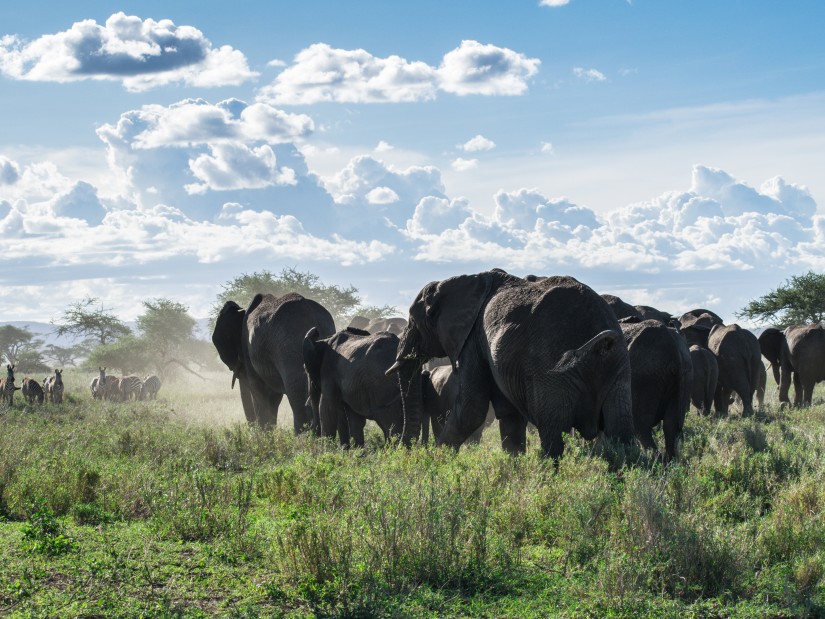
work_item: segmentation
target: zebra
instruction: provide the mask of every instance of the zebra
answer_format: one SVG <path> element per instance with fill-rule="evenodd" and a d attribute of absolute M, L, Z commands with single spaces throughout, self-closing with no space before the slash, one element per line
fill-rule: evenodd
<path fill-rule="evenodd" d="M 103 378 L 103 383 L 98 385 L 98 391 L 103 399 L 108 400 L 120 400 L 121 396 L 119 379 L 115 376 L 111 375 L 105 375 Z"/>
<path fill-rule="evenodd" d="M 104 367 L 99 367 L 99 376 L 93 378 L 90 383 L 90 388 L 93 399 L 98 399 L 103 397 L 103 391 L 102 386 L 105 385 L 106 376 Z"/>
<path fill-rule="evenodd" d="M 58 404 L 62 403 L 64 388 L 62 377 L 62 370 L 58 369 L 54 369 L 55 375 L 44 378 L 44 390 L 48 397 L 49 401 Z"/>
<path fill-rule="evenodd" d="M 142 381 L 137 375 L 129 375 L 119 378 L 119 385 L 121 400 L 125 401 L 129 400 L 133 395 L 136 400 L 140 397 L 142 386 Z"/>
<path fill-rule="evenodd" d="M 13 399 L 14 391 L 20 389 L 20 387 L 15 387 L 14 384 L 15 379 L 14 374 L 14 365 L 7 364 L 7 376 L 5 380 L 0 381 L 0 401 L 7 402 L 10 407 L 13 403 Z"/>
<path fill-rule="evenodd" d="M 140 399 L 156 399 L 159 390 L 161 386 L 161 382 L 158 376 L 154 375 L 149 375 L 144 377 L 140 395 Z"/>
<path fill-rule="evenodd" d="M 38 381 L 26 376 L 21 384 L 21 394 L 30 404 L 34 404 L 35 400 L 39 404 L 43 404 L 44 400 L 44 392 L 42 387 Z"/>

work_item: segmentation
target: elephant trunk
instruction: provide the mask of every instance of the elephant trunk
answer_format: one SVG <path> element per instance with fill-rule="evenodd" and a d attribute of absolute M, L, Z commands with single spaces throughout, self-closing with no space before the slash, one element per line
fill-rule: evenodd
<path fill-rule="evenodd" d="M 409 446 L 414 440 L 419 439 L 421 432 L 423 402 L 422 404 L 422 395 L 421 364 L 413 362 L 406 362 L 399 367 L 396 374 L 400 391 L 403 416 L 402 443 Z"/>

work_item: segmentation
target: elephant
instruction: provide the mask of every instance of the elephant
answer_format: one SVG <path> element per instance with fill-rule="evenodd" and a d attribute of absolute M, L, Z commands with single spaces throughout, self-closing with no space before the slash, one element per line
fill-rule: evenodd
<path fill-rule="evenodd" d="M 776 385 L 780 384 L 780 380 L 781 357 L 783 345 L 785 341 L 785 336 L 783 332 L 775 328 L 771 327 L 765 329 L 758 337 L 761 353 L 770 364 Z"/>
<path fill-rule="evenodd" d="M 498 419 L 503 448 L 510 453 L 525 452 L 527 421 L 537 426 L 543 455 L 557 462 L 564 450 L 563 434 L 575 427 L 585 439 L 594 439 L 600 431 L 628 442 L 634 439 L 628 352 L 617 319 L 605 301 L 595 291 L 571 277 L 555 276 L 529 281 L 495 269 L 481 273 L 456 276 L 427 284 L 416 297 L 409 310 L 408 324 L 401 337 L 396 362 L 387 372 L 401 371 L 407 365 L 417 366 L 434 357 L 448 357 L 460 380 L 455 405 L 436 443 L 458 448 L 484 421 L 491 402 Z"/>
<path fill-rule="evenodd" d="M 245 417 L 248 423 L 270 428 L 276 426 L 278 409 L 285 393 L 293 413 L 294 432 L 298 433 L 308 428 L 319 432 L 318 420 L 314 418 L 311 407 L 307 406 L 307 382 L 304 370 L 302 350 L 304 335 L 315 326 L 321 337 L 327 337 L 335 332 L 334 321 L 329 312 L 317 302 L 295 293 L 289 293 L 279 297 L 269 294 L 256 294 L 246 311 L 233 301 L 227 301 L 220 311 L 212 335 L 212 340 L 222 361 L 232 372 L 232 388 L 238 380 Z"/>
<path fill-rule="evenodd" d="M 400 340 L 395 334 L 384 332 L 373 334 L 350 327 L 321 340 L 317 327 L 312 327 L 303 340 L 303 361 L 309 386 L 309 399 L 313 410 L 319 417 L 321 435 L 333 438 L 337 432 L 342 445 L 349 446 L 350 436 L 357 447 L 364 446 L 364 427 L 367 419 L 375 421 L 384 433 L 385 438 L 398 437 L 407 445 L 421 433 L 421 381 L 419 369 L 411 368 L 397 377 L 386 375 L 386 369 L 393 364 Z"/>
<path fill-rule="evenodd" d="M 371 319 L 361 316 L 355 316 L 350 322 L 349 327 L 363 330 L 372 333 L 377 333 L 383 331 L 389 332 L 398 335 L 400 335 L 406 325 L 407 321 L 403 318 L 398 317 Z"/>
<path fill-rule="evenodd" d="M 714 406 L 717 413 L 727 414 L 732 391 L 741 398 L 743 409 L 743 416 L 753 415 L 753 396 L 756 391 L 760 381 L 759 367 L 765 368 L 761 361 L 761 351 L 755 334 L 735 324 L 729 326 L 715 325 L 711 330 L 708 337 L 708 348 L 716 357 L 719 370 Z"/>
<path fill-rule="evenodd" d="M 706 309 L 698 308 L 685 313 L 678 320 L 680 331 L 686 339 L 689 346 L 695 344 L 707 348 L 708 346 L 708 337 L 711 330 L 715 325 L 724 325 L 724 323 L 718 315 Z"/>
<path fill-rule="evenodd" d="M 426 444 L 429 440 L 429 426 L 432 427 L 433 434 L 436 439 L 440 436 L 447 418 L 453 409 L 458 390 L 459 381 L 457 375 L 449 364 L 438 366 L 422 372 L 422 442 Z M 478 444 L 481 440 L 483 431 L 495 422 L 495 413 L 490 405 L 484 423 L 471 434 L 464 443 L 469 444 Z"/>
<path fill-rule="evenodd" d="M 637 323 L 622 323 L 621 328 L 628 346 L 630 363 L 633 410 L 633 421 L 636 435 L 644 448 L 657 450 L 652 434 L 653 428 L 661 422 L 663 427 L 665 442 L 664 460 L 669 461 L 676 456 L 678 440 L 682 433 L 686 413 L 690 406 L 690 397 L 693 384 L 693 369 L 690 352 L 685 341 L 676 330 L 657 320 L 647 320 Z"/>
<path fill-rule="evenodd" d="M 676 320 L 668 313 L 646 305 L 631 305 L 617 296 L 610 294 L 601 294 L 602 298 L 608 303 L 618 319 L 630 323 L 636 321 L 640 322 L 646 320 L 655 320 L 669 326 L 674 326 Z"/>
<path fill-rule="evenodd" d="M 793 325 L 786 328 L 782 334 L 780 361 L 779 404 L 790 404 L 789 397 L 790 384 L 793 380 L 795 394 L 794 399 L 794 406 L 806 406 L 811 404 L 813 391 L 816 383 L 825 379 L 825 330 L 820 323 L 810 325 Z"/>
<path fill-rule="evenodd" d="M 695 344 L 690 346 L 689 351 L 692 363 L 693 373 L 693 383 L 691 393 L 691 400 L 694 406 L 705 416 L 710 415 L 718 379 L 718 364 L 715 356 L 706 348 Z"/>

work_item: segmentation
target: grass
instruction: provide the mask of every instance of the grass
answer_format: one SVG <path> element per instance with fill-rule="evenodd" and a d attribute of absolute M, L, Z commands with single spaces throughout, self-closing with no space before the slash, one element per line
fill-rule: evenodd
<path fill-rule="evenodd" d="M 538 457 L 537 437 L 530 436 L 529 454 L 514 459 L 502 454 L 494 432 L 488 432 L 480 446 L 460 450 L 384 448 L 377 428 L 368 435 L 368 449 L 343 452 L 330 442 L 292 435 L 288 413 L 271 433 L 245 427 L 238 396 L 222 373 L 214 382 L 163 386 L 157 402 L 112 403 L 91 401 L 82 376 L 67 377 L 67 403 L 33 408 L 20 401 L 0 410 L 0 615 L 15 617 L 582 617 L 811 617 L 825 615 L 825 410 L 821 397 L 809 410 L 780 410 L 773 401 L 754 417 L 704 418 L 690 412 L 679 460 L 666 468 L 645 452 L 605 442 L 590 444 L 572 436 L 558 470 Z"/>

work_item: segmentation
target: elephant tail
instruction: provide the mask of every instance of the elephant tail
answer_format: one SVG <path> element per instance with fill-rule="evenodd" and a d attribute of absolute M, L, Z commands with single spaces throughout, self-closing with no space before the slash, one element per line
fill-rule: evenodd
<path fill-rule="evenodd" d="M 681 432 L 684 425 L 685 416 L 690 407 L 691 401 L 691 395 L 693 384 L 693 366 L 689 351 L 685 345 L 683 351 L 681 347 L 680 362 L 679 383 L 677 393 L 677 400 L 679 415 L 679 431 Z"/>

